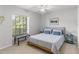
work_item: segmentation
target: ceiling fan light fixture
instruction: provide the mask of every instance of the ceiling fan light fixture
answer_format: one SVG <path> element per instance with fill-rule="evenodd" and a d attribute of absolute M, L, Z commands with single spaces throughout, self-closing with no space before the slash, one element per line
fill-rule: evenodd
<path fill-rule="evenodd" d="M 39 10 L 42 12 L 45 12 L 45 9 L 43 8 Z"/>

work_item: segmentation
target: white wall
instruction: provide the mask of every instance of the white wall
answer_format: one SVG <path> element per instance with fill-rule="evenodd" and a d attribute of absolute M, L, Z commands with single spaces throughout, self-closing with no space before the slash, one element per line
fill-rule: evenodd
<path fill-rule="evenodd" d="M 11 28 L 11 21 L 8 16 L 7 14 L 7 10 L 3 7 L 5 6 L 0 6 L 0 16 L 4 16 L 5 18 L 5 19 L 1 25 L 0 23 L 0 49 L 3 48 L 7 47 L 12 45 L 12 41 Z"/>
<path fill-rule="evenodd" d="M 26 10 L 26 11 L 22 9 L 15 6 L 0 6 L 0 13 L 1 17 L 3 14 L 5 16 L 5 20 L 2 25 L 1 23 L 0 26 L 0 49 L 3 48 L 7 47 L 12 45 L 12 15 L 22 15 L 30 17 L 29 22 L 29 33 L 31 34 L 35 34 L 39 32 L 40 28 L 40 18 L 39 20 L 40 16 L 40 15 L 36 13 L 31 12 Z"/>
<path fill-rule="evenodd" d="M 65 9 L 53 12 L 49 13 L 46 14 L 42 16 L 42 25 L 40 26 L 45 27 L 43 26 L 52 27 L 58 26 L 61 27 L 65 27 L 68 32 L 72 33 L 77 36 L 77 7 L 72 8 L 66 9 Z M 51 25 L 50 23 L 50 19 L 53 17 L 59 17 L 59 25 Z"/>
<path fill-rule="evenodd" d="M 77 10 L 78 11 L 77 15 L 78 15 L 77 19 L 78 17 L 78 23 L 77 21 L 78 25 L 78 52 L 79 50 L 79 4 Z"/>

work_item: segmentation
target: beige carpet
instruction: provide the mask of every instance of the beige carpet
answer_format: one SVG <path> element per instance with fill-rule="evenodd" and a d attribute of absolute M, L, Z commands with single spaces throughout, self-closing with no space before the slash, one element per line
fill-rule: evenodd
<path fill-rule="evenodd" d="M 0 50 L 0 54 L 48 54 L 46 52 L 34 47 L 27 45 L 26 41 L 24 42 L 20 42 L 20 46 L 17 46 L 17 44 L 7 48 Z M 62 54 L 74 54 L 78 53 L 76 45 L 65 43 L 64 44 L 61 49 L 60 52 Z"/>
<path fill-rule="evenodd" d="M 79 52 L 78 53 L 78 48 L 75 44 L 71 44 L 65 43 L 64 44 L 60 51 L 61 54 L 78 54 Z"/>

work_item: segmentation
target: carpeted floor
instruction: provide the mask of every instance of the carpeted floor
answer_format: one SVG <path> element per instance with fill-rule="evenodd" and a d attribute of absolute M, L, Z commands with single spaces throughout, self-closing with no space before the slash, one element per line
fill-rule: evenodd
<path fill-rule="evenodd" d="M 7 48 L 0 50 L 0 54 L 48 54 L 46 52 L 34 47 L 27 45 L 26 41 L 22 42 L 20 42 L 20 46 L 17 46 L 17 44 Z M 65 43 L 64 44 L 60 50 L 60 53 L 63 54 L 77 54 L 78 53 L 76 45 Z"/>

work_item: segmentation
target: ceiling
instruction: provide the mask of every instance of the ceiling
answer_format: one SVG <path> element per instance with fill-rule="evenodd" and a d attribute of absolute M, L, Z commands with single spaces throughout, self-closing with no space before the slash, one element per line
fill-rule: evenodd
<path fill-rule="evenodd" d="M 41 13 L 47 13 L 48 12 L 60 10 L 70 8 L 76 7 L 76 5 L 19 5 L 17 6 L 26 10 L 28 10 L 34 12 Z M 45 9 L 45 11 L 43 12 L 41 10 L 41 9 Z"/>

